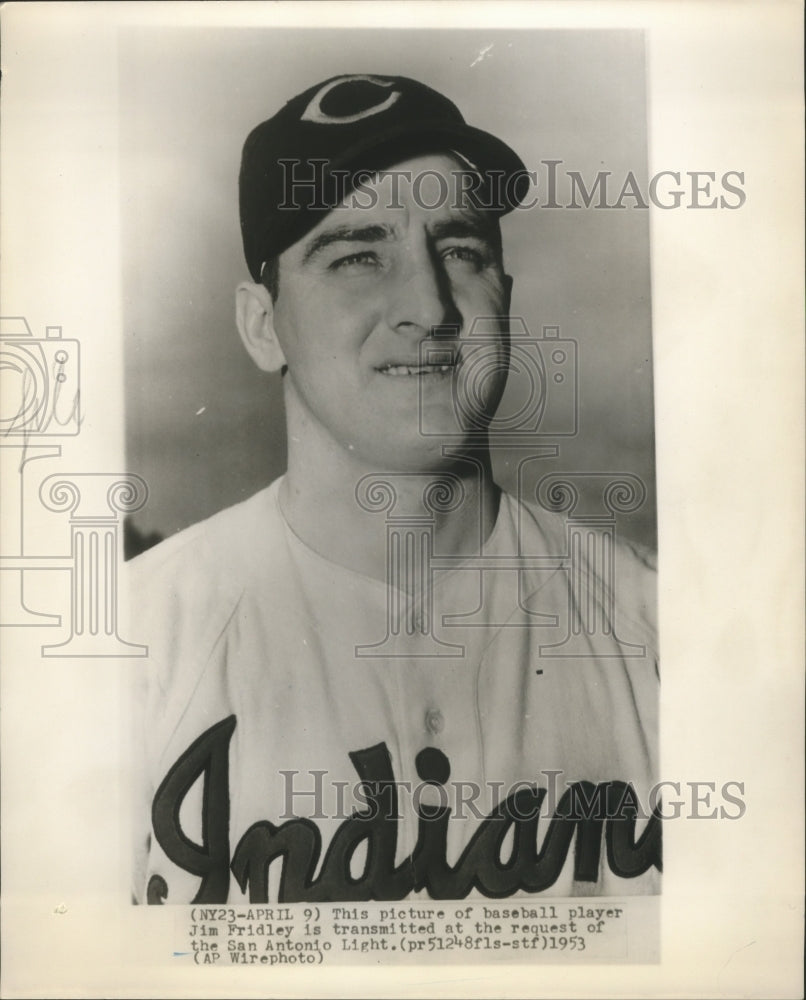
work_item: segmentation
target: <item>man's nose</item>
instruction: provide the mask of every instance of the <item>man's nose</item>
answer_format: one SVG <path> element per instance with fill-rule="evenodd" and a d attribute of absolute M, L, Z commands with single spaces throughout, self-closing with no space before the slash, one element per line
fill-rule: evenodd
<path fill-rule="evenodd" d="M 443 263 L 430 247 L 422 247 L 405 261 L 396 277 L 395 288 L 389 304 L 388 323 L 394 329 L 402 333 L 414 333 L 420 336 L 430 336 L 436 327 L 459 326 L 460 316 Z"/>

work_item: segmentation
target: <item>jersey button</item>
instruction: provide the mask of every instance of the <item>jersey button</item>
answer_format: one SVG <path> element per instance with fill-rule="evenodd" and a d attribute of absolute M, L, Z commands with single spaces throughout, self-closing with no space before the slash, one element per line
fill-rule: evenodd
<path fill-rule="evenodd" d="M 429 709 L 425 715 L 425 727 L 428 732 L 435 735 L 440 733 L 444 727 L 444 718 L 441 712 L 437 709 Z"/>

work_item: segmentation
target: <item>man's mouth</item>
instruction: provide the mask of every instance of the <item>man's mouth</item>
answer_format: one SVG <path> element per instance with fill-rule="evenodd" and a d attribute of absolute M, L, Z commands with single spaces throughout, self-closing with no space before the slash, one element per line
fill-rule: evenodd
<path fill-rule="evenodd" d="M 377 371 L 383 375 L 392 376 L 425 376 L 449 373 L 454 370 L 454 364 L 439 364 L 415 365 L 392 363 L 388 363 L 377 367 Z"/>

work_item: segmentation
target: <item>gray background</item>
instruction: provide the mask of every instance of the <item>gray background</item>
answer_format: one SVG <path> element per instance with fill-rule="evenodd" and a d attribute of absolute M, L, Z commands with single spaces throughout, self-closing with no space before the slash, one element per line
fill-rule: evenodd
<path fill-rule="evenodd" d="M 469 122 L 505 139 L 538 174 L 538 198 L 545 203 L 546 159 L 563 160 L 560 171 L 579 170 L 589 186 L 599 170 L 612 170 L 610 201 L 615 201 L 626 173 L 632 171 L 646 193 L 647 155 L 644 37 L 637 31 L 389 31 L 384 30 L 126 29 L 120 36 L 122 252 L 126 365 L 127 468 L 145 477 L 151 493 L 147 505 L 135 518 L 137 533 L 167 535 L 248 496 L 285 470 L 285 435 L 280 377 L 257 372 L 241 346 L 234 323 L 234 288 L 248 276 L 241 248 L 237 206 L 237 179 L 242 142 L 250 129 L 306 87 L 340 73 L 400 74 L 417 78 L 452 98 Z M 619 519 L 619 533 L 655 548 L 655 513 L 648 214 L 627 199 L 623 210 L 570 209 L 517 211 L 503 221 L 506 266 L 514 278 L 513 314 L 523 316 L 531 333 L 552 324 L 579 343 L 579 434 L 561 442 L 560 458 L 537 463 L 532 479 L 554 470 L 632 472 L 646 483 L 649 497 L 640 511 Z M 520 453 L 494 454 L 497 481 L 511 488 Z M 566 181 L 558 189 L 559 202 L 570 201 Z"/>

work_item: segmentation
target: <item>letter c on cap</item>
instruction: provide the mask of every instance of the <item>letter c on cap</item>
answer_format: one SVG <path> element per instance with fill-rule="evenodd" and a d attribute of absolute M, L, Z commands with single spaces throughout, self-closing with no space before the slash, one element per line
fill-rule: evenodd
<path fill-rule="evenodd" d="M 364 81 L 369 82 L 377 86 L 387 88 L 393 86 L 393 82 L 368 75 L 345 75 L 330 82 L 320 89 L 310 102 L 301 116 L 301 120 L 329 124 L 350 124 L 386 110 L 396 102 L 402 94 L 396 89 L 381 103 L 362 110 L 352 115 L 338 116 L 332 116 L 325 113 L 321 107 L 321 102 L 330 91 L 348 81 Z"/>

